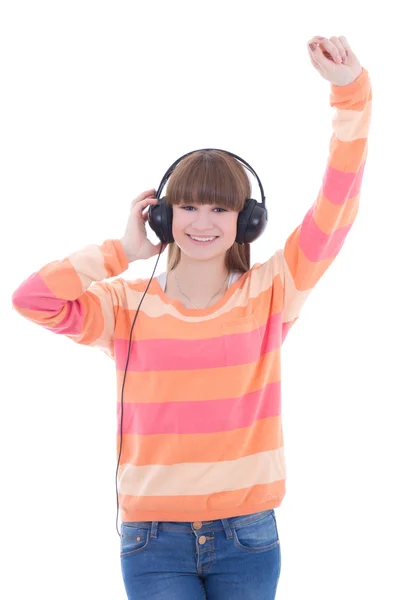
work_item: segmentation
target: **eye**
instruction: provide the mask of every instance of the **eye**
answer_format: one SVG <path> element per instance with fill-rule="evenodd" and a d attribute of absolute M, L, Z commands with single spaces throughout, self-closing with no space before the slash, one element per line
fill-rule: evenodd
<path fill-rule="evenodd" d="M 223 212 L 227 212 L 226 209 L 225 209 L 221 207 L 217 207 L 213 210 L 218 210 L 219 212 L 219 210 Z M 195 208 L 195 207 L 187 205 L 188 206 L 182 206 L 180 207 L 184 210 L 188 208 L 190 209 L 191 208 Z"/>

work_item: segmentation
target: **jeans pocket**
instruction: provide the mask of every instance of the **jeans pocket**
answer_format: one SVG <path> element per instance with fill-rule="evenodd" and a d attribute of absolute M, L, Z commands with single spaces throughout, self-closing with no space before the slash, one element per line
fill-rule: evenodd
<path fill-rule="evenodd" d="M 248 552 L 260 552 L 269 550 L 277 546 L 280 542 L 274 512 L 270 512 L 268 511 L 266 515 L 255 522 L 241 526 L 234 527 L 233 532 L 234 543 L 239 548 Z"/>
<path fill-rule="evenodd" d="M 121 557 L 129 556 L 145 550 L 149 544 L 150 538 L 150 529 L 131 525 L 122 522 L 121 525 L 120 554 Z"/>

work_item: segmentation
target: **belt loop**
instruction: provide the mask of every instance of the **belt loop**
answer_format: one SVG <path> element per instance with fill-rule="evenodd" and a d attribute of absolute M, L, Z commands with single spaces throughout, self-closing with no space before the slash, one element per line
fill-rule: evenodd
<path fill-rule="evenodd" d="M 151 538 L 157 538 L 158 527 L 158 523 L 160 522 L 154 521 L 153 521 L 151 525 L 151 535 L 150 533 Z"/>
<path fill-rule="evenodd" d="M 225 532 L 227 539 L 232 539 L 233 537 L 233 535 L 232 530 L 227 519 L 221 519 L 222 524 L 225 531 Z"/>

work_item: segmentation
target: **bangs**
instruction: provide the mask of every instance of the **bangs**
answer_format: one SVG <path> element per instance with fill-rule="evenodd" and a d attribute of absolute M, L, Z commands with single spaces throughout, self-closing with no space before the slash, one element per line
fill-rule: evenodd
<path fill-rule="evenodd" d="M 233 157 L 219 150 L 200 150 L 181 160 L 173 171 L 168 181 L 166 195 L 166 202 L 171 205 L 188 204 L 207 204 L 216 205 L 226 209 L 240 212 L 243 208 L 245 201 L 251 197 L 251 184 L 244 167 Z"/>

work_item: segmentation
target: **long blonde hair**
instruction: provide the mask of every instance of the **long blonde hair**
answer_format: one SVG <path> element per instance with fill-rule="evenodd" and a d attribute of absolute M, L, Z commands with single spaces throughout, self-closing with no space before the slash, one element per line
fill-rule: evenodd
<path fill-rule="evenodd" d="M 166 202 L 171 205 L 178 205 L 183 201 L 188 204 L 214 204 L 230 210 L 239 211 L 243 209 L 245 201 L 251 197 L 251 183 L 245 169 L 237 159 L 223 151 L 210 149 L 196 151 L 180 161 L 173 171 L 168 181 L 166 195 Z M 225 257 L 225 265 L 228 271 L 238 271 L 244 273 L 250 269 L 250 243 L 239 244 L 235 241 L 231 248 L 227 250 Z M 173 242 L 168 245 L 167 271 L 175 268 L 181 259 L 181 249 Z"/>

